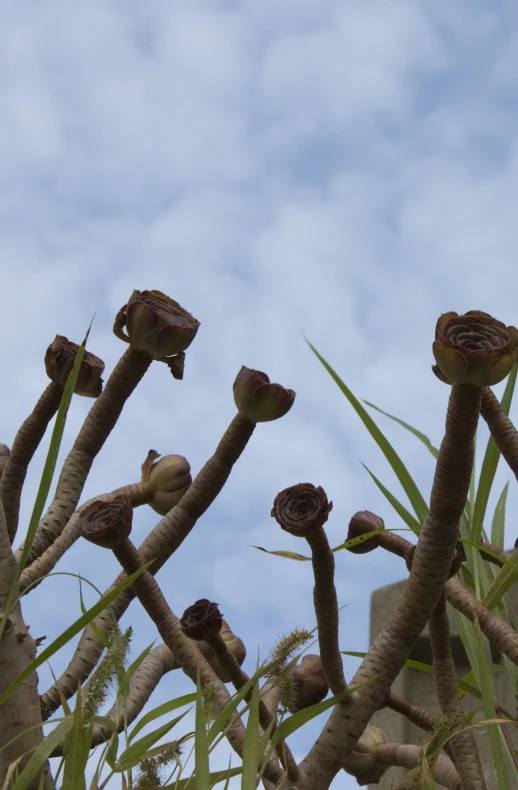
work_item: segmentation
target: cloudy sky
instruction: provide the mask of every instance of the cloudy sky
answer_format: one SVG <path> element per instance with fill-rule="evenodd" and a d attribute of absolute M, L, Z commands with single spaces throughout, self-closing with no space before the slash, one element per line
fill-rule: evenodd
<path fill-rule="evenodd" d="M 242 363 L 263 371 L 298 394 L 292 411 L 279 422 L 259 426 L 223 492 L 158 578 L 176 614 L 199 597 L 214 599 L 248 648 L 247 670 L 294 626 L 313 627 L 311 567 L 259 553 L 250 544 L 301 551 L 305 548 L 280 530 L 269 514 L 274 496 L 282 488 L 305 480 L 324 487 L 335 504 L 328 531 L 332 546 L 343 541 L 351 514 L 367 507 L 383 516 L 387 526 L 401 526 L 361 465 L 365 463 L 396 493 L 399 489 L 384 459 L 342 395 L 303 340 L 306 335 L 356 393 L 420 428 L 439 444 L 448 391 L 430 372 L 434 324 L 441 311 L 483 309 L 508 323 L 517 323 L 518 171 L 516 71 L 518 7 L 510 1 L 384 0 L 205 0 L 101 1 L 29 0 L 3 7 L 0 29 L 0 264 L 3 296 L 0 317 L 4 377 L 0 440 L 8 443 L 47 383 L 42 356 L 57 332 L 79 343 L 96 311 L 89 348 L 104 359 L 109 373 L 125 347 L 111 334 L 112 319 L 134 289 L 158 288 L 180 302 L 202 322 L 188 356 L 184 382 L 175 382 L 163 365 L 156 364 L 142 381 L 92 470 L 85 498 L 136 480 L 148 449 L 185 454 L 195 473 L 211 453 L 235 412 L 231 385 Z M 401 561 L 382 554 L 357 557 L 342 552 L 336 556 L 342 650 L 366 650 L 371 590 L 404 577 Z M 52 638 L 80 614 L 77 581 L 57 576 L 24 603 L 33 634 Z M 114 559 L 82 544 L 75 547 L 57 569 L 83 574 L 104 590 L 119 571 Z M 428 496 L 433 467 L 426 448 L 381 416 L 379 421 Z M 136 603 L 122 622 L 135 625 L 134 656 L 157 635 Z M 63 458 L 91 403 L 78 397 L 70 410 Z M 155 706 L 189 688 L 176 672 L 168 676 L 152 699 Z M 26 525 L 44 455 L 39 452 L 29 477 L 22 512 Z M 135 542 L 140 542 L 157 520 L 148 507 L 135 514 Z M 322 723 L 293 738 L 295 756 L 302 759 Z M 71 650 L 64 650 L 51 664 L 56 674 L 65 668 Z M 356 787 L 343 774 L 332 787 Z M 50 683 L 50 672 L 40 671 L 42 692 Z M 357 662 L 346 660 L 347 677 L 352 677 Z M 509 523 L 509 546 L 518 535 Z M 224 751 L 213 766 L 224 765 Z"/>

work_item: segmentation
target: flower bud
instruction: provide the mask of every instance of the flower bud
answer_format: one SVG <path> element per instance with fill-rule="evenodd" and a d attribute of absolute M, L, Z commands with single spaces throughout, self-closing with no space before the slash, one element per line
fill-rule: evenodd
<path fill-rule="evenodd" d="M 1 478 L 3 471 L 8 460 L 10 455 L 10 449 L 4 444 L 0 442 L 0 478 Z"/>
<path fill-rule="evenodd" d="M 117 337 L 129 343 L 134 348 L 148 354 L 154 359 L 164 359 L 185 351 L 191 344 L 201 323 L 196 319 L 178 303 L 158 290 L 144 291 L 135 290 L 126 304 L 121 309 L 116 317 L 113 330 Z M 126 326 L 127 334 L 123 331 Z"/>
<path fill-rule="evenodd" d="M 306 537 L 325 523 L 333 506 L 333 502 L 328 502 L 327 495 L 321 486 L 316 487 L 308 483 L 299 483 L 278 493 L 275 499 L 271 514 L 284 530 L 297 537 Z"/>
<path fill-rule="evenodd" d="M 98 546 L 105 548 L 114 549 L 130 536 L 132 526 L 133 508 L 128 497 L 121 495 L 109 500 L 96 500 L 84 508 L 79 519 L 79 527 L 84 538 Z"/>
<path fill-rule="evenodd" d="M 366 510 L 360 511 L 354 514 L 350 521 L 346 541 L 366 535 L 374 531 L 381 531 L 385 529 L 383 519 L 371 512 Z M 362 554 L 370 552 L 378 547 L 379 541 L 376 536 L 372 536 L 364 541 L 353 546 L 347 547 L 348 551 L 355 554 Z"/>
<path fill-rule="evenodd" d="M 240 414 L 246 417 L 255 423 L 275 420 L 285 415 L 292 407 L 295 397 L 295 391 L 287 389 L 278 384 L 270 383 L 270 378 L 264 373 L 243 366 L 236 378 L 233 386 L 234 400 Z"/>
<path fill-rule="evenodd" d="M 181 629 L 186 636 L 197 641 L 205 640 L 209 638 L 213 635 L 219 634 L 222 628 L 222 615 L 219 610 L 217 603 L 211 602 L 207 599 L 200 599 L 193 605 L 186 609 L 180 621 L 180 625 Z"/>
<path fill-rule="evenodd" d="M 469 384 L 479 387 L 491 386 L 500 382 L 507 376 L 518 360 L 518 329 L 513 326 L 507 326 L 485 312 L 474 310 L 462 315 L 452 312 L 441 315 L 437 323 L 433 353 L 442 376 L 441 380 L 459 384 Z"/>
<path fill-rule="evenodd" d="M 63 336 L 57 335 L 54 341 L 48 348 L 45 355 L 45 364 L 47 376 L 63 390 L 75 361 L 79 346 Z M 86 397 L 97 398 L 102 392 L 103 379 L 101 377 L 105 367 L 104 363 L 100 358 L 85 350 L 80 367 L 74 390 L 75 393 Z"/>
<path fill-rule="evenodd" d="M 373 725 L 368 725 L 352 751 L 345 760 L 344 771 L 349 774 L 354 776 L 360 786 L 371 784 L 377 784 L 380 780 L 384 773 L 388 770 L 389 766 L 379 763 L 376 757 L 376 749 L 387 741 L 381 729 Z"/>
<path fill-rule="evenodd" d="M 323 701 L 329 692 L 329 685 L 323 671 L 320 656 L 315 654 L 308 654 L 303 657 L 300 663 L 291 672 L 286 685 L 281 695 L 282 700 L 290 713 L 295 713 Z"/>
<path fill-rule="evenodd" d="M 192 481 L 189 463 L 183 456 L 173 454 L 164 456 L 153 463 L 148 471 L 147 479 L 155 492 L 153 497 L 149 504 L 156 512 L 163 516 L 177 504 L 189 487 Z"/>

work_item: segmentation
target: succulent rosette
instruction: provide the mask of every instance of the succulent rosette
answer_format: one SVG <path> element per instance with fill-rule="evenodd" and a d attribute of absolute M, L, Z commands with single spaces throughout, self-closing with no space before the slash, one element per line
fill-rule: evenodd
<path fill-rule="evenodd" d="M 474 310 L 462 315 L 452 312 L 442 314 L 437 323 L 433 351 L 437 365 L 436 376 L 449 383 L 470 384 L 479 387 L 493 386 L 503 380 L 509 373 L 518 359 L 518 329 L 513 326 L 507 326 L 485 312 Z"/>
<path fill-rule="evenodd" d="M 58 335 L 47 349 L 45 356 L 45 368 L 50 379 L 62 389 L 64 389 L 73 366 L 80 346 L 70 341 L 66 337 Z M 103 382 L 102 375 L 105 366 L 103 361 L 98 357 L 85 349 L 81 363 L 74 390 L 76 394 L 87 397 L 96 398 L 101 394 Z"/>
<path fill-rule="evenodd" d="M 292 407 L 295 397 L 295 392 L 275 383 L 271 383 L 269 378 L 265 373 L 243 366 L 235 380 L 233 387 L 234 399 L 239 413 L 256 423 L 275 420 L 285 415 Z"/>
<path fill-rule="evenodd" d="M 133 508 L 128 496 L 118 496 L 110 500 L 96 500 L 85 507 L 81 514 L 79 524 L 83 537 L 98 546 L 105 548 L 113 549 L 129 537 L 132 527 Z"/>
<path fill-rule="evenodd" d="M 307 537 L 325 523 L 333 506 L 333 502 L 329 502 L 325 490 L 320 486 L 316 487 L 309 483 L 299 483 L 278 493 L 275 499 L 271 514 L 284 530 L 297 537 Z"/>
<path fill-rule="evenodd" d="M 375 532 L 385 530 L 383 519 L 371 512 L 366 510 L 364 511 L 359 511 L 353 515 L 349 523 L 348 532 L 346 540 L 347 541 Z M 355 545 L 347 547 L 348 551 L 355 554 L 362 554 L 367 553 L 377 548 L 379 544 L 376 534 Z"/>
<path fill-rule="evenodd" d="M 190 486 L 193 478 L 190 473 L 190 465 L 185 457 L 175 454 L 170 454 L 162 457 L 152 463 L 143 473 L 143 480 L 148 480 L 155 492 L 149 503 L 153 510 L 163 516 L 167 514 L 181 499 Z"/>
<path fill-rule="evenodd" d="M 206 599 L 200 599 L 191 606 L 186 609 L 180 621 L 180 625 L 181 629 L 186 636 L 194 640 L 199 641 L 210 639 L 211 636 L 220 634 L 222 628 L 223 620 L 217 604 Z"/>
<path fill-rule="evenodd" d="M 154 359 L 163 360 L 182 353 L 191 345 L 201 323 L 178 303 L 158 290 L 142 291 L 135 290 L 128 301 L 117 314 L 113 329 L 116 336 L 128 343 L 137 350 L 147 353 Z"/>

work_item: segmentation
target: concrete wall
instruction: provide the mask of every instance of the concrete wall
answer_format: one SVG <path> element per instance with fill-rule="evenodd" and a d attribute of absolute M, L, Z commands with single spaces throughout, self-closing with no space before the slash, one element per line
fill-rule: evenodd
<path fill-rule="evenodd" d="M 436 700 L 434 679 L 433 675 L 411 669 L 404 668 L 392 686 L 392 692 L 421 707 L 434 714 L 439 714 L 440 710 Z M 427 737 L 425 733 L 413 725 L 404 717 L 387 708 L 376 713 L 372 722 L 383 729 L 388 741 L 416 744 L 421 745 Z M 371 643 L 385 624 L 403 591 L 406 581 L 402 581 L 376 590 L 372 596 L 370 634 Z M 474 731 L 483 765 L 488 788 L 496 788 L 493 763 L 489 747 L 486 727 Z M 511 689 L 506 671 L 495 672 L 494 679 L 496 695 L 502 707 L 512 714 L 516 712 L 517 702 Z M 450 614 L 450 625 L 452 641 L 452 650 L 458 669 L 459 677 L 465 676 L 470 668 L 454 620 Z M 427 626 L 416 645 L 410 658 L 432 664 L 432 657 Z M 379 784 L 370 786 L 371 790 L 388 790 L 394 781 L 402 781 L 406 772 L 404 768 L 389 768 Z M 514 585 L 508 595 L 510 604 L 518 612 L 518 585 Z M 471 696 L 463 697 L 465 710 L 480 706 L 481 702 Z M 514 746 L 518 749 L 518 728 L 512 727 Z M 511 790 L 518 790 L 518 785 L 509 775 L 509 786 Z M 493 656 L 494 663 L 501 664 L 501 656 L 496 652 Z M 478 715 L 474 720 L 481 720 L 484 716 Z"/>

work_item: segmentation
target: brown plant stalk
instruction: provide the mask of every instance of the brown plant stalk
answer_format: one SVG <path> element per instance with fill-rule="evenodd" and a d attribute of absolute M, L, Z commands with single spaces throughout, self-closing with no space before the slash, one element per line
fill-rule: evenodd
<path fill-rule="evenodd" d="M 442 713 L 447 716 L 451 724 L 451 734 L 458 733 L 449 743 L 455 759 L 455 764 L 464 790 L 485 790 L 486 785 L 473 732 L 465 729 L 467 725 L 466 717 L 459 700 L 457 678 L 451 648 L 450 628 L 446 608 L 446 599 L 443 593 L 429 622 L 429 629 L 433 658 L 434 673 L 437 695 Z"/>
<path fill-rule="evenodd" d="M 324 529 L 320 526 L 308 535 L 306 539 L 311 549 L 311 554 L 314 579 L 313 601 L 317 621 L 320 656 L 323 670 L 333 695 L 337 695 L 347 690 L 347 685 L 343 670 L 343 662 L 339 647 L 339 623 L 338 604 L 334 579 L 335 561 Z M 344 703 L 348 702 L 349 698 L 345 696 Z"/>
<path fill-rule="evenodd" d="M 392 766 L 399 766 L 411 770 L 417 767 L 421 764 L 421 747 L 414 745 L 394 743 L 386 743 L 377 747 L 376 754 L 376 758 L 380 763 Z M 433 777 L 438 784 L 442 785 L 450 790 L 464 790 L 459 776 L 451 760 L 445 755 L 440 754 L 437 760 L 433 773 Z"/>
<path fill-rule="evenodd" d="M 469 385 L 452 385 L 446 421 L 446 432 L 439 452 L 431 494 L 430 509 L 421 529 L 409 579 L 402 597 L 387 623 L 374 642 L 351 682 L 352 687 L 369 680 L 369 685 L 364 686 L 352 695 L 352 704 L 336 706 L 316 742 L 300 766 L 307 790 L 327 788 L 385 696 L 387 687 L 391 685 L 407 659 L 418 637 L 435 609 L 449 573 L 457 544 L 459 525 L 468 494 L 474 454 L 474 440 L 480 408 L 480 389 Z"/>
<path fill-rule="evenodd" d="M 28 565 L 42 554 L 59 536 L 75 510 L 94 459 L 100 451 L 115 425 L 127 400 L 133 392 L 151 364 L 152 360 L 148 354 L 129 347 L 124 353 L 109 378 L 102 393 L 93 404 L 62 467 L 53 501 L 38 526 L 28 558 Z M 19 559 L 23 549 L 19 548 L 15 556 Z"/>
<path fill-rule="evenodd" d="M 194 526 L 222 489 L 234 466 L 244 450 L 255 428 L 255 424 L 238 414 L 233 419 L 218 445 L 213 455 L 202 468 L 181 500 L 156 526 L 139 547 L 139 554 L 144 564 L 154 559 L 149 571 L 154 575 L 178 548 Z M 61 706 L 60 693 L 68 699 L 74 694 L 78 686 L 94 669 L 103 651 L 103 644 L 95 634 L 90 625 L 83 633 L 73 656 L 66 670 L 41 698 L 44 721 Z M 106 635 L 114 620 L 119 620 L 135 596 L 134 590 L 130 588 L 124 592 L 93 621 Z M 121 573 L 106 592 L 111 590 L 125 578 L 127 574 Z"/>
<path fill-rule="evenodd" d="M 3 503 L 8 532 L 11 544 L 15 538 L 18 525 L 20 502 L 21 494 L 28 467 L 44 435 L 49 423 L 57 412 L 62 395 L 62 390 L 56 383 L 50 382 L 40 397 L 32 412 L 24 421 L 16 434 L 9 457 L 4 468 L 0 481 L 0 498 Z"/>
<path fill-rule="evenodd" d="M 179 619 L 173 614 L 153 576 L 146 570 L 133 583 L 136 594 L 147 613 L 154 622 L 161 636 L 187 676 L 196 684 L 199 675 L 201 686 L 213 689 L 218 712 L 222 710 L 231 702 L 231 698 L 225 686 L 219 679 L 193 640 L 187 638 L 182 632 Z M 138 551 L 128 538 L 112 549 L 114 554 L 129 576 L 143 565 Z M 227 738 L 233 749 L 242 757 L 244 745 L 244 728 L 238 716 L 234 715 L 231 726 L 227 730 Z M 277 781 L 283 773 L 270 761 L 264 775 L 272 781 Z"/>
<path fill-rule="evenodd" d="M 509 417 L 505 413 L 500 403 L 490 388 L 487 387 L 482 390 L 481 411 L 481 415 L 486 422 L 493 438 L 503 457 L 518 480 L 518 433 Z"/>

